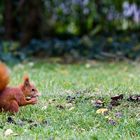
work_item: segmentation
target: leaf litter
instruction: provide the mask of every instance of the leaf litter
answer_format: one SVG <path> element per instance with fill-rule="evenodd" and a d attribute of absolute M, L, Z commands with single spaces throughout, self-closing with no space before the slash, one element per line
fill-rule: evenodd
<path fill-rule="evenodd" d="M 14 118 L 10 116 L 8 116 L 7 121 L 7 123 L 10 123 L 11 125 L 11 123 L 15 125 L 21 126 L 21 127 L 25 125 L 29 124 L 29 129 L 33 129 L 31 128 L 36 127 L 40 125 L 48 125 L 48 121 L 46 120 L 39 121 L 31 119 L 25 118 L 20 119 L 18 120 L 14 120 Z M 10 131 L 6 132 L 7 133 Z"/>
<path fill-rule="evenodd" d="M 65 98 L 65 100 L 63 104 L 61 103 L 60 105 L 57 101 L 57 98 L 53 99 L 49 99 L 48 103 L 43 107 L 42 106 L 42 110 L 47 110 L 48 106 L 48 105 L 52 105 L 56 107 L 57 109 L 62 110 L 68 109 L 70 111 L 74 109 L 75 109 L 75 104 L 79 103 L 80 102 L 82 103 L 87 102 L 91 102 L 92 106 L 96 109 L 96 114 L 102 115 L 106 118 L 108 123 L 113 126 L 117 124 L 117 121 L 111 117 L 107 116 L 108 115 L 110 114 L 111 110 L 112 110 L 116 107 L 120 105 L 121 105 L 122 101 L 126 101 L 128 102 L 124 102 L 128 104 L 130 102 L 135 102 L 139 103 L 140 101 L 140 95 L 130 95 L 127 99 L 127 100 L 124 99 L 124 95 L 122 94 L 116 95 L 109 98 L 111 99 L 106 101 L 106 100 L 100 97 L 97 98 L 97 96 L 89 94 L 88 93 L 88 97 L 84 92 L 89 93 L 89 90 L 82 90 L 84 91 L 68 92 L 71 94 L 68 94 Z M 17 123 L 10 115 L 7 119 L 7 122 L 10 123 L 21 126 L 26 125 L 28 122 L 29 126 L 29 129 L 33 129 L 31 128 L 36 127 L 39 125 L 48 125 L 48 121 L 46 120 L 42 120 L 42 122 L 36 121 L 29 119 L 22 119 L 17 121 Z M 119 111 L 115 113 L 114 116 L 117 119 L 121 119 L 123 116 L 122 112 Z M 121 107 L 123 107 L 122 105 Z M 125 107 L 127 107 L 126 105 Z"/>

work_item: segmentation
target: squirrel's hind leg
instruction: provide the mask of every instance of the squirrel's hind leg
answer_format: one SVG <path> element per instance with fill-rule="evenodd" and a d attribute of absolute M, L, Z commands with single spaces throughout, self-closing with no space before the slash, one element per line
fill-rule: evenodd
<path fill-rule="evenodd" d="M 13 113 L 17 113 L 19 110 L 19 106 L 17 102 L 15 101 L 11 101 L 10 105 L 8 109 L 9 112 Z"/>

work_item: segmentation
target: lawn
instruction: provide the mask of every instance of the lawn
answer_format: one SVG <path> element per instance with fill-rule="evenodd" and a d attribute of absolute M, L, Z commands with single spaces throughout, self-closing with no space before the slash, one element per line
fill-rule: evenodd
<path fill-rule="evenodd" d="M 22 76 L 28 73 L 31 79 L 35 84 L 38 88 L 38 89 L 43 95 L 39 97 L 38 104 L 31 106 L 21 107 L 19 112 L 14 117 L 7 113 L 0 113 L 0 139 L 23 139 L 21 140 L 27 139 L 31 140 L 35 139 L 39 140 L 50 139 L 50 140 L 57 139 L 55 140 L 62 139 L 80 139 L 105 140 L 134 140 L 140 139 L 140 106 L 139 102 L 133 102 L 127 101 L 128 95 L 136 94 L 140 94 L 140 64 L 127 62 L 116 63 L 110 62 L 111 63 L 91 62 L 79 64 L 73 64 L 69 65 L 54 63 L 49 63 L 38 61 L 39 62 L 31 63 L 19 64 L 12 67 L 11 80 L 10 85 L 12 86 L 17 85 L 22 82 Z M 120 105 L 116 106 L 110 107 L 110 98 L 115 95 L 119 95 L 120 94 L 124 94 L 124 99 L 119 101 Z M 104 114 L 97 114 L 98 107 L 97 107 L 94 102 L 99 99 L 105 103 L 103 108 L 107 108 L 108 112 Z M 14 132 L 9 136 L 3 136 L 6 129 L 10 129 Z"/>

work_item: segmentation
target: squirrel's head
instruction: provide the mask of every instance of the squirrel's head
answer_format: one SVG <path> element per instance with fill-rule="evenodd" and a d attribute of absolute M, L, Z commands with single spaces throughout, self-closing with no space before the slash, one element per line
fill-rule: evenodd
<path fill-rule="evenodd" d="M 37 97 L 41 95 L 33 84 L 31 84 L 28 76 L 25 76 L 24 79 L 24 81 L 22 85 L 21 84 L 21 88 L 26 98 L 29 99 L 27 98 Z"/>

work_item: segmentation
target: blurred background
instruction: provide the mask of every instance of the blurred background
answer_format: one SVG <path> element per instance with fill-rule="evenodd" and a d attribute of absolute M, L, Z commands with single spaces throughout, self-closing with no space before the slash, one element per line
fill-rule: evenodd
<path fill-rule="evenodd" d="M 71 62 L 78 60 L 92 59 L 103 60 L 125 60 L 123 59 L 139 60 L 140 56 L 140 0 L 0 0 L 0 60 L 14 62 L 18 62 L 23 61 L 29 58 L 39 58 L 60 57 Z"/>

